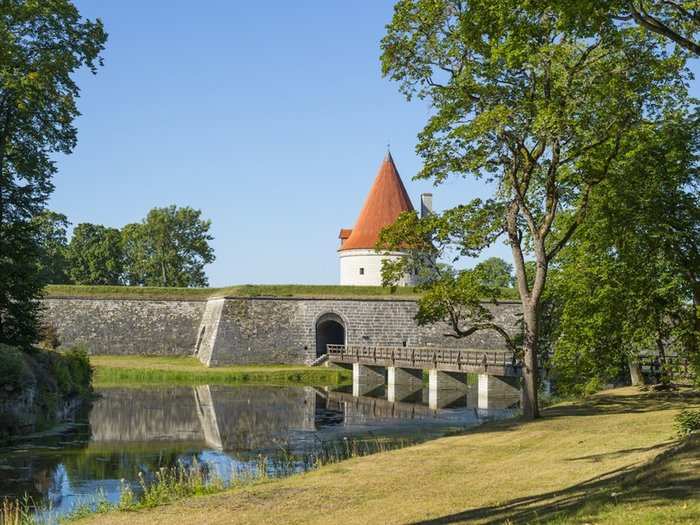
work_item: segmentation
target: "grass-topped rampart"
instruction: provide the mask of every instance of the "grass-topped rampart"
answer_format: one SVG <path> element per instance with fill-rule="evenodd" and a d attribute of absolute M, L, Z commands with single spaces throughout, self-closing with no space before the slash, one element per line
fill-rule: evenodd
<path fill-rule="evenodd" d="M 137 287 L 131 286 L 99 286 L 77 285 L 49 285 L 46 289 L 46 296 L 51 297 L 130 298 L 177 300 L 205 300 L 210 298 L 225 297 L 350 297 L 400 299 L 413 299 L 418 297 L 413 288 L 397 288 L 393 290 L 389 288 L 369 286 L 305 285 L 243 285 L 214 288 Z"/>
<path fill-rule="evenodd" d="M 392 288 L 376 286 L 305 285 L 243 285 L 215 288 L 188 288 L 78 285 L 48 285 L 45 291 L 47 297 L 63 297 L 121 299 L 184 300 L 205 300 L 218 297 L 287 297 L 310 298 L 345 298 L 399 300 L 415 300 L 420 296 L 413 287 L 402 287 Z M 501 292 L 501 300 L 514 300 L 518 298 L 517 291 L 511 288 L 504 288 Z"/>

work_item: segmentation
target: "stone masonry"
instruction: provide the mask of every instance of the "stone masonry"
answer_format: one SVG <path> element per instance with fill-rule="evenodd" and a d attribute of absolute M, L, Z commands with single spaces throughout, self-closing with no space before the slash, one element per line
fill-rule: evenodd
<path fill-rule="evenodd" d="M 63 346 L 83 344 L 94 354 L 151 355 L 195 355 L 206 365 L 249 364 L 309 363 L 316 358 L 316 329 L 318 321 L 330 315 L 342 321 L 347 344 L 374 344 L 445 347 L 495 350 L 506 349 L 500 336 L 492 331 L 478 332 L 463 340 L 444 336 L 451 331 L 446 325 L 418 326 L 414 319 L 417 309 L 416 301 L 392 299 L 337 299 L 258 297 L 251 298 L 234 297 L 199 301 L 171 301 L 134 299 L 46 298 L 44 317 L 57 328 Z M 517 333 L 520 308 L 516 302 L 504 302 L 491 306 L 496 322 Z"/>
<path fill-rule="evenodd" d="M 209 304 L 206 310 L 220 315 L 205 316 L 200 330 L 207 334 L 200 343 L 198 357 L 207 365 L 283 363 L 309 363 L 316 358 L 316 328 L 318 320 L 328 314 L 334 314 L 343 320 L 347 344 L 374 344 L 484 349 L 506 349 L 502 339 L 496 332 L 482 331 L 462 340 L 444 336 L 451 331 L 448 326 L 441 324 L 419 327 L 414 320 L 418 303 L 407 300 L 396 300 L 285 298 L 262 298 L 230 298 L 218 300 L 216 305 Z M 513 334 L 517 331 L 520 307 L 518 303 L 504 302 L 491 307 L 497 322 L 511 329 Z"/>
<path fill-rule="evenodd" d="M 172 301 L 77 298 L 48 298 L 43 301 L 44 308 L 43 319 L 57 329 L 60 342 L 64 346 L 85 345 L 91 354 L 175 356 L 189 355 L 193 353 L 206 302 L 202 301 Z"/>

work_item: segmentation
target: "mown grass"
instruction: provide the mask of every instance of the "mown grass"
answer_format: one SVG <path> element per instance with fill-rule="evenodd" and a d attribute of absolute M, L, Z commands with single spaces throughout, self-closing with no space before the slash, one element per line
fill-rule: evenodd
<path fill-rule="evenodd" d="M 414 300 L 419 297 L 413 287 L 399 287 L 394 289 L 385 287 L 324 285 L 244 285 L 216 288 L 182 288 L 105 286 L 60 285 L 48 285 L 44 291 L 48 298 L 67 297 L 90 298 L 173 300 L 203 300 L 219 297 L 278 297 L 345 298 L 399 300 Z M 505 287 L 501 292 L 501 300 L 518 300 L 517 290 Z"/>
<path fill-rule="evenodd" d="M 350 373 L 346 370 L 322 367 L 311 367 L 300 365 L 272 365 L 238 366 L 208 368 L 194 358 L 188 357 L 105 356 L 91 356 L 90 361 L 95 370 L 94 377 L 94 386 L 138 385 L 167 384 L 172 385 L 225 384 L 309 385 L 335 385 L 350 380 Z"/>
<path fill-rule="evenodd" d="M 140 525 L 145 524 L 314 523 L 318 524 L 415 523 L 425 524 L 468 523 L 700 523 L 700 443 L 696 434 L 681 448 L 673 448 L 677 443 L 672 422 L 683 407 L 700 407 L 700 393 L 642 393 L 632 388 L 603 392 L 586 401 L 562 404 L 545 409 L 543 419 L 532 422 L 506 421 L 484 425 L 470 432 L 364 458 L 356 458 L 297 476 L 241 487 L 218 494 L 182 500 L 156 509 L 125 513 L 113 512 L 91 518 L 83 523 Z"/>

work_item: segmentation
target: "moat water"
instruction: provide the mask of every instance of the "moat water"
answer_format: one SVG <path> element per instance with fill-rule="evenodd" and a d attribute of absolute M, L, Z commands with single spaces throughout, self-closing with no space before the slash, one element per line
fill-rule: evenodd
<path fill-rule="evenodd" d="M 351 388 L 244 386 L 203 386 L 190 387 L 97 388 L 97 400 L 75 417 L 74 421 L 54 431 L 28 437 L 0 450 L 0 497 L 27 497 L 44 509 L 48 522 L 98 498 L 117 503 L 124 484 L 130 484 L 138 495 L 140 475 L 149 480 L 159 469 L 196 463 L 224 481 L 264 468 L 273 476 L 306 469 L 309 465 L 308 458 L 332 445 L 365 440 L 418 441 L 480 424 L 489 420 L 513 417 L 519 411 L 510 399 L 492 400 L 488 409 L 477 408 L 476 387 L 464 394 L 456 393 L 441 401 L 442 408 L 431 409 L 426 389 L 403 393 L 401 402 L 389 402 L 383 386 L 354 397 Z M 285 469 L 278 468 L 283 457 Z"/>

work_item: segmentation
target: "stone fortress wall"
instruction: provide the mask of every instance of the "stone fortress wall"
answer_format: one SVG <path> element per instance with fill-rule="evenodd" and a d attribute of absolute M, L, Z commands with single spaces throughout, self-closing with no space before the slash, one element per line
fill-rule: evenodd
<path fill-rule="evenodd" d="M 64 346 L 83 344 L 94 354 L 179 356 L 195 355 L 204 363 L 211 366 L 235 364 L 287 364 L 310 363 L 317 357 L 317 345 L 326 346 L 318 341 L 329 320 L 341 326 L 347 344 L 376 344 L 501 350 L 505 348 L 502 338 L 493 331 L 478 332 L 463 340 L 444 336 L 451 330 L 445 325 L 418 326 L 414 319 L 418 304 L 413 300 L 391 299 L 264 297 L 232 297 L 200 301 L 86 298 L 49 298 L 44 300 L 46 322 L 54 325 Z M 502 302 L 491 306 L 496 321 L 516 333 L 519 329 L 519 303 Z"/>

